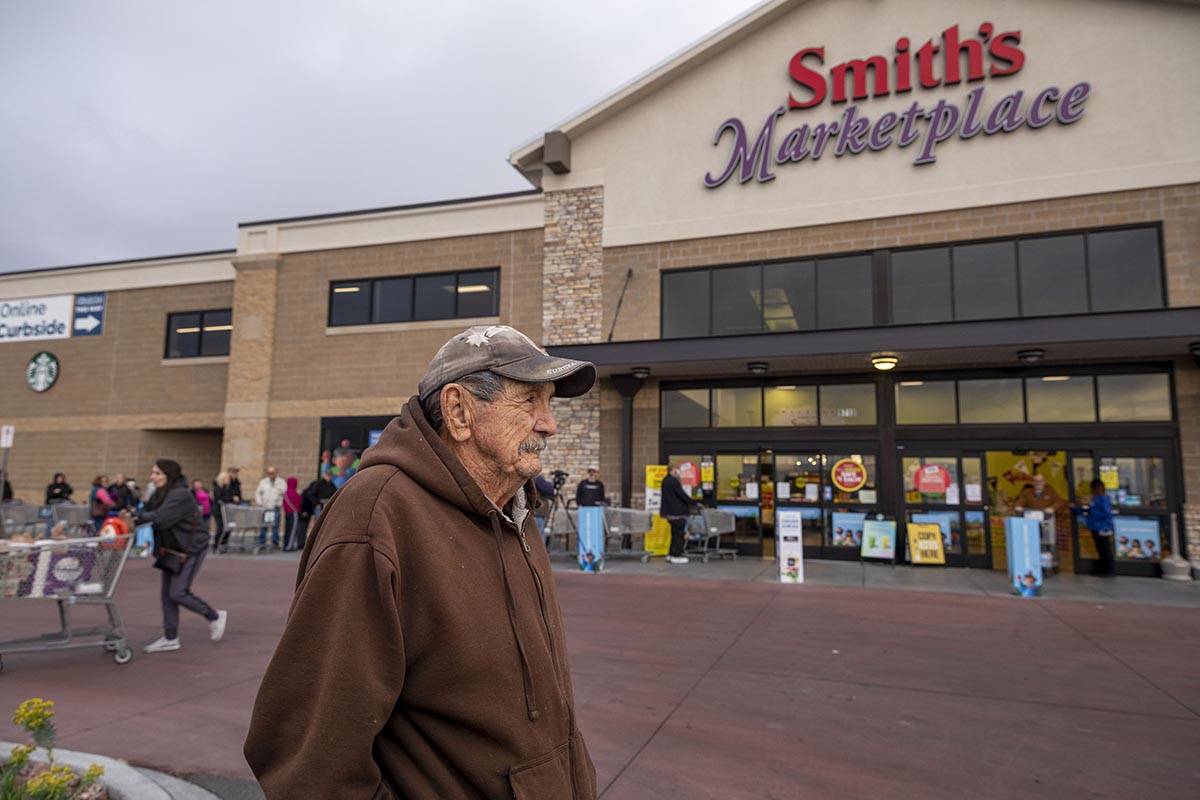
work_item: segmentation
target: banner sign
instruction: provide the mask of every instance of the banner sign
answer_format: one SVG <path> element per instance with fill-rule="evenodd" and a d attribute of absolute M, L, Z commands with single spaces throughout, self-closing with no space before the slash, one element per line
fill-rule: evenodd
<path fill-rule="evenodd" d="M 1040 523 L 1036 520 L 1019 517 L 1006 517 L 1004 522 L 1009 578 L 1015 593 L 1028 597 L 1033 597 L 1039 595 L 1043 580 L 1042 574 L 1041 541 Z"/>
<path fill-rule="evenodd" d="M 854 460 L 848 458 L 837 461 L 830 470 L 831 481 L 841 492 L 854 493 L 861 489 L 867 482 L 867 472 L 864 465 Z"/>
<path fill-rule="evenodd" d="M 661 508 L 661 488 L 662 482 L 668 472 L 668 465 L 645 465 L 645 510 L 657 514 Z"/>
<path fill-rule="evenodd" d="M 794 87 L 755 129 L 736 116 L 721 122 L 711 142 L 715 148 L 728 138 L 730 145 L 722 169 L 704 174 L 704 187 L 715 190 L 735 176 L 739 183 L 774 181 L 776 167 L 815 162 L 828 153 L 834 158 L 913 147 L 913 165 L 935 164 L 937 145 L 953 138 L 964 140 L 1013 133 L 1023 128 L 1038 129 L 1053 124 L 1068 126 L 1082 119 L 1092 85 L 1081 81 L 1065 89 L 1052 85 L 1035 92 L 1017 88 L 999 97 L 984 97 L 992 82 L 1019 73 L 1026 61 L 1019 30 L 997 31 L 993 22 L 983 21 L 974 32 L 954 24 L 920 44 L 904 35 L 896 39 L 892 52 L 845 59 L 826 68 L 827 54 L 824 45 L 801 48 L 792 55 L 786 67 Z M 917 91 L 908 107 L 871 116 L 864 112 L 871 100 Z M 955 98 L 926 99 L 922 92 L 983 81 L 988 81 Z M 849 103 L 836 117 L 817 122 L 805 112 L 827 102 L 831 105 Z M 785 117 L 801 114 L 802 123 L 788 130 Z"/>
<path fill-rule="evenodd" d="M 73 319 L 73 295 L 59 295 L 16 300 L 0 301 L 0 342 L 32 341 L 69 338 Z"/>
<path fill-rule="evenodd" d="M 578 509 L 578 556 L 580 570 L 587 572 L 600 572 L 604 565 L 604 506 L 587 506 Z"/>
<path fill-rule="evenodd" d="M 953 512 L 927 512 L 923 513 L 914 513 L 911 518 L 912 523 L 931 523 L 937 525 L 943 537 L 943 548 L 947 551 L 958 551 L 957 533 L 954 532 L 952 520 L 957 519 L 957 514 Z"/>
<path fill-rule="evenodd" d="M 1160 530 L 1158 520 L 1151 518 L 1138 518 L 1114 516 L 1115 555 L 1116 559 L 1133 560 L 1158 560 L 1161 556 Z"/>
<path fill-rule="evenodd" d="M 860 548 L 863 540 L 863 531 L 866 513 L 833 512 L 831 516 L 831 545 L 838 546 Z"/>
<path fill-rule="evenodd" d="M 896 524 L 895 520 L 866 520 L 863 525 L 862 536 L 861 557 L 892 560 L 895 556 Z"/>
<path fill-rule="evenodd" d="M 907 532 L 909 555 L 910 562 L 914 564 L 945 564 L 945 551 L 943 547 L 943 539 L 940 526 L 935 523 L 908 522 L 907 527 Z"/>
<path fill-rule="evenodd" d="M 802 515 L 800 510 L 781 510 L 776 514 L 777 546 L 780 582 L 785 583 L 798 584 L 804 582 L 802 524 Z"/>

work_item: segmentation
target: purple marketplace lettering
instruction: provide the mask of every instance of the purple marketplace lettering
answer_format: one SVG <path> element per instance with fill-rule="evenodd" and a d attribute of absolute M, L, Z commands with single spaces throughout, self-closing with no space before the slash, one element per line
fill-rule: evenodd
<path fill-rule="evenodd" d="M 980 133 L 988 136 L 1013 132 L 1023 127 L 1037 129 L 1054 122 L 1067 126 L 1082 118 L 1092 86 L 1083 81 L 1062 92 L 1054 86 L 1039 91 L 1025 107 L 1025 92 L 1019 90 L 1005 95 L 984 113 L 984 86 L 973 89 L 958 104 L 941 99 L 929 109 L 914 101 L 900 113 L 888 111 L 874 120 L 862 114 L 857 103 L 846 107 L 838 119 L 811 125 L 806 123 L 786 133 L 776 148 L 776 128 L 789 109 L 782 105 L 770 111 L 751 144 L 745 124 L 737 117 L 724 121 L 714 135 L 713 145 L 718 147 L 727 132 L 731 134 L 732 148 L 723 170 L 715 176 L 710 172 L 704 176 L 704 186 L 713 190 L 736 175 L 740 184 L 755 180 L 761 184 L 775 179 L 774 167 L 807 160 L 816 161 L 831 150 L 835 158 L 870 151 L 881 151 L 893 145 L 903 149 L 919 142 L 913 162 L 917 166 L 935 163 L 937 145 L 957 135 L 961 139 L 969 139 Z"/>

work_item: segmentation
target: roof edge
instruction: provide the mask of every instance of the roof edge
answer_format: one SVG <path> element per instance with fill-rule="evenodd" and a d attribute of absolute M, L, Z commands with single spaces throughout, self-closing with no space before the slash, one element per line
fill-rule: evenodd
<path fill-rule="evenodd" d="M 632 78 L 597 100 L 546 129 L 550 131 L 561 131 L 569 136 L 580 127 L 590 127 L 606 117 L 646 95 L 700 58 L 715 54 L 719 49 L 734 43 L 804 0 L 764 0 Z M 535 156 L 542 146 L 543 132 L 510 150 L 508 163 L 518 170 L 529 165 L 531 156 Z"/>
<path fill-rule="evenodd" d="M 415 203 L 395 206 L 337 212 L 330 212 L 308 215 L 243 222 L 238 223 L 236 227 L 241 228 L 301 222 L 307 222 L 350 217 L 371 215 L 477 203 L 538 195 L 542 193 L 540 187 L 509 192 Z"/>
<path fill-rule="evenodd" d="M 113 267 L 122 267 L 153 262 L 169 262 L 183 260 L 226 255 L 231 257 L 236 254 L 236 249 L 221 249 L 223 250 L 200 251 L 186 253 L 113 260 L 109 261 L 54 266 L 50 267 L 36 267 L 0 272 L 0 281 L 12 276 L 25 276 L 42 273 L 73 270 Z"/>

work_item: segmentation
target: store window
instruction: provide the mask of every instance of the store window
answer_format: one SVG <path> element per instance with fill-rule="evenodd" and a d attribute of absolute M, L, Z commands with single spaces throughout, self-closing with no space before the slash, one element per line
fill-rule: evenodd
<path fill-rule="evenodd" d="M 1025 379 L 1026 404 L 1028 421 L 1032 423 L 1077 422 L 1095 422 L 1095 407 L 1094 384 L 1092 376 L 1075 376 L 1053 375 Z"/>
<path fill-rule="evenodd" d="M 893 324 L 912 324 L 947 321 L 953 318 L 949 248 L 942 247 L 892 253 L 890 261 L 891 312 Z"/>
<path fill-rule="evenodd" d="M 1084 252 L 1084 237 L 1080 235 L 1068 235 L 1019 240 L 1018 246 L 1021 302 L 1022 316 L 1044 316 L 1080 313 L 1088 311 L 1087 279 Z"/>
<path fill-rule="evenodd" d="M 770 427 L 788 427 L 815 426 L 818 422 L 817 386 L 774 386 L 764 388 L 765 424 Z"/>
<path fill-rule="evenodd" d="M 935 504 L 940 505 L 959 505 L 962 501 L 962 496 L 957 456 L 919 456 L 917 457 L 903 457 L 902 463 L 905 497 L 906 503 L 917 505 Z"/>
<path fill-rule="evenodd" d="M 706 469 L 711 472 L 713 463 L 709 457 L 697 455 L 671 455 L 668 460 L 669 469 L 679 467 L 679 479 L 682 487 L 693 499 L 700 501 L 703 497 L 705 489 L 703 480 Z M 707 487 L 708 491 L 713 488 L 711 484 Z M 713 480 L 710 475 L 707 480 Z"/>
<path fill-rule="evenodd" d="M 955 424 L 956 416 L 955 381 L 931 381 L 907 380 L 898 382 L 895 387 L 897 423 L 905 425 Z"/>
<path fill-rule="evenodd" d="M 712 393 L 712 418 L 714 427 L 762 427 L 762 387 L 737 387 L 735 388 L 713 388 Z"/>
<path fill-rule="evenodd" d="M 705 269 L 663 273 L 662 282 L 662 338 L 702 337 L 710 335 L 710 271 Z"/>
<path fill-rule="evenodd" d="M 821 503 L 822 463 L 821 456 L 817 453 L 802 453 L 800 454 L 776 454 L 774 475 L 776 483 L 775 498 L 777 503 L 783 505 L 791 504 L 814 505 Z"/>
<path fill-rule="evenodd" d="M 770 332 L 809 330 L 816 328 L 817 320 L 816 265 L 814 261 L 768 264 L 763 266 L 763 314 L 765 331 Z"/>
<path fill-rule="evenodd" d="M 1120 506 L 1159 508 L 1167 508 L 1165 465 L 1161 457 L 1100 457 L 1099 462 L 1099 478 L 1103 481 L 1114 504 Z"/>
<path fill-rule="evenodd" d="M 732 335 L 761 332 L 762 328 L 762 271 L 760 265 L 719 268 L 712 271 L 713 312 L 712 335 Z"/>
<path fill-rule="evenodd" d="M 181 312 L 168 314 L 166 343 L 164 357 L 169 359 L 220 356 L 229 356 L 232 325 L 231 309 L 218 309 L 194 312 Z"/>
<path fill-rule="evenodd" d="M 757 454 L 717 454 L 715 461 L 715 476 L 716 480 L 715 495 L 718 502 L 757 502 L 759 498 L 758 471 L 759 463 Z"/>
<path fill-rule="evenodd" d="M 330 286 L 328 321 L 329 327 L 407 322 L 415 320 L 432 320 L 497 316 L 499 312 L 499 269 L 489 269 L 415 276 L 392 276 L 367 280 L 332 282 Z"/>
<path fill-rule="evenodd" d="M 878 498 L 876 483 L 878 476 L 875 454 L 829 454 L 824 456 L 825 475 L 827 499 L 839 504 L 875 504 Z"/>
<path fill-rule="evenodd" d="M 875 385 L 867 383 L 859 384 L 823 385 L 819 388 L 820 425 L 825 426 L 870 426 L 876 424 L 876 402 Z"/>
<path fill-rule="evenodd" d="M 709 389 L 685 389 L 683 390 L 663 390 L 661 394 L 661 423 L 663 428 L 709 427 Z"/>
<path fill-rule="evenodd" d="M 1024 421 L 1023 384 L 1021 378 L 1002 378 L 998 379 L 963 380 L 958 382 L 959 422 L 966 424 L 982 424 L 1019 423 Z"/>
<path fill-rule="evenodd" d="M 1164 305 L 1158 231 L 1154 228 L 1133 229 L 1088 233 L 1087 240 L 1090 305 L 1092 312 L 1098 312 L 1158 308 Z"/>
<path fill-rule="evenodd" d="M 818 260 L 817 269 L 817 312 L 818 328 L 831 329 L 870 326 L 874 324 L 872 267 L 870 255 L 861 255 Z"/>
<path fill-rule="evenodd" d="M 1097 377 L 1097 383 L 1101 421 L 1168 421 L 1172 418 L 1169 375 L 1163 373 L 1153 374 L 1119 375 L 1102 375 Z"/>
<path fill-rule="evenodd" d="M 1005 241 L 957 246 L 952 249 L 953 261 L 954 310 L 956 319 L 963 320 L 1011 318 L 1019 316 L 1015 241 Z"/>

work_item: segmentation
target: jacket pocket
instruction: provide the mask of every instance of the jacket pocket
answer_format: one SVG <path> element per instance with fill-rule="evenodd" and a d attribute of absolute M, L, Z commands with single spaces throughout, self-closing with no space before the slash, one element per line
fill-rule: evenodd
<path fill-rule="evenodd" d="M 548 753 L 510 768 L 509 776 L 514 798 L 518 800 L 569 800 L 574 797 L 570 764 L 570 741 L 568 740 Z"/>

